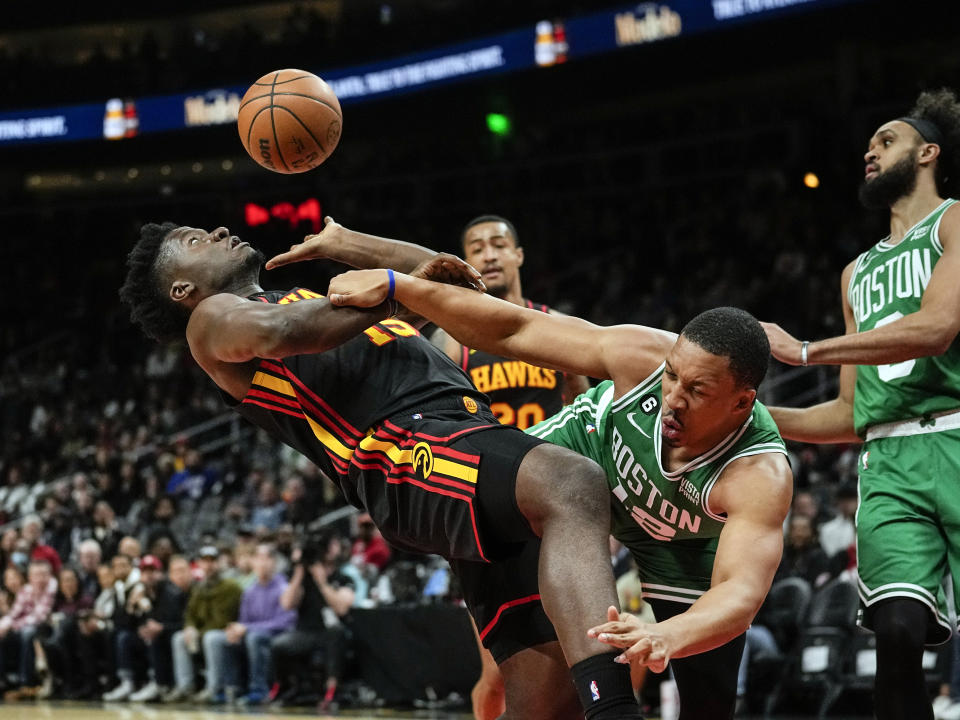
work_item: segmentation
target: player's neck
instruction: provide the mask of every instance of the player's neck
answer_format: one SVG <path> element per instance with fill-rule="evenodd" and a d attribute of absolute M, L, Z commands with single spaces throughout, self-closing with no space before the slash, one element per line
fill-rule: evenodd
<path fill-rule="evenodd" d="M 246 298 L 252 295 L 263 292 L 262 288 L 256 282 L 248 282 L 226 290 L 224 291 L 242 297 Z"/>
<path fill-rule="evenodd" d="M 524 306 L 525 304 L 520 283 L 516 283 L 498 296 L 501 299 L 516 305 Z"/>
<path fill-rule="evenodd" d="M 936 209 L 944 200 L 937 192 L 932 179 L 923 174 L 918 180 L 916 189 L 912 193 L 897 200 L 890 208 L 890 243 L 895 244 L 902 240 L 907 231 Z"/>

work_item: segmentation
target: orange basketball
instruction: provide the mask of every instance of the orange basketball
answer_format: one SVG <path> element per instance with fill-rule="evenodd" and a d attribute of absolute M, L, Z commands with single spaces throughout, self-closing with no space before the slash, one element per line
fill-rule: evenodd
<path fill-rule="evenodd" d="M 316 75 L 296 69 L 284 69 L 266 74 L 252 85 L 241 100 L 238 115 L 238 129 L 241 140 L 250 156 L 262 166 L 276 172 L 287 174 L 305 172 L 318 166 L 334 151 L 340 138 L 342 123 L 342 113 L 338 99 L 328 84 Z"/>

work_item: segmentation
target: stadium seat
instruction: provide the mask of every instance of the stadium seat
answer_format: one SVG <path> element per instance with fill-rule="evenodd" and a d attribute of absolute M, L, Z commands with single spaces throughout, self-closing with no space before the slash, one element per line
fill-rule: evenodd
<path fill-rule="evenodd" d="M 856 587 L 844 580 L 835 579 L 823 587 L 813 596 L 807 617 L 795 647 L 789 654 L 779 680 L 767 698 L 765 705 L 765 716 L 769 718 L 784 694 L 810 695 L 819 694 L 818 717 L 823 717 L 845 688 L 844 673 L 856 627 L 856 620 L 859 603 Z"/>

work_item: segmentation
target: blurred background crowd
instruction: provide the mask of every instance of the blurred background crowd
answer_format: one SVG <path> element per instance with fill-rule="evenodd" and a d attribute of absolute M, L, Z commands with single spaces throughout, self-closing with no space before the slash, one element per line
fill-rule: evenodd
<path fill-rule="evenodd" d="M 960 64 L 944 22 L 919 35 L 901 33 L 888 19 L 897 2 L 853 2 L 785 19 L 630 49 L 607 56 L 348 107 L 340 148 L 320 170 L 301 176 L 271 176 L 247 159 L 230 126 L 106 143 L 0 148 L 0 212 L 5 289 L 0 344 L 0 682 L 11 699 L 43 696 L 242 703 L 337 702 L 350 675 L 350 608 L 459 600 L 442 562 L 392 553 L 366 518 L 350 511 L 316 467 L 233 417 L 183 345 L 152 346 L 131 327 L 117 299 L 125 255 L 143 222 L 171 219 L 199 227 L 226 226 L 271 256 L 313 230 L 311 222 L 285 219 L 253 224 L 247 208 L 314 199 L 346 226 L 456 252 L 461 225 L 478 213 L 501 213 L 514 223 L 526 252 L 523 284 L 529 297 L 599 323 L 635 322 L 676 330 L 703 308 L 735 304 L 809 339 L 842 332 L 838 278 L 845 263 L 884 234 L 882 218 L 868 216 L 855 202 L 866 141 L 879 122 L 905 113 L 919 89 L 955 84 Z M 198 12 L 192 2 L 167 2 L 163 15 L 123 3 L 126 22 L 118 25 L 113 2 L 67 13 L 54 25 L 36 13 L 12 9 L 0 38 L 0 110 L 248 83 L 274 67 L 324 68 L 382 59 L 592 9 L 582 2 L 257 2 L 215 0 Z M 855 578 L 856 446 L 818 447 L 790 446 L 797 486 L 778 581 L 799 577 L 814 591 Z M 770 402 L 810 404 L 835 393 L 834 371 L 786 369 L 773 365 L 761 397 Z M 263 280 L 266 287 L 302 284 L 322 292 L 336 267 L 322 263 L 277 271 Z M 796 629 L 750 640 L 754 658 L 787 658 Z M 628 605 L 641 610 L 621 548 L 611 547 Z M 491 135 L 483 122 L 489 111 L 510 117 L 511 132 Z"/>

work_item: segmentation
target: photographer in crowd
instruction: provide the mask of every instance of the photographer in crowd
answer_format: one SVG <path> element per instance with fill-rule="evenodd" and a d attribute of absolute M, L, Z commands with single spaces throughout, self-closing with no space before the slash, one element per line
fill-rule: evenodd
<path fill-rule="evenodd" d="M 308 666 L 311 655 L 316 651 L 321 650 L 326 675 L 325 692 L 321 702 L 321 710 L 332 704 L 345 661 L 348 641 L 347 631 L 341 622 L 353 605 L 355 594 L 353 582 L 339 571 L 343 547 L 339 538 L 331 534 L 322 534 L 307 539 L 302 548 L 295 548 L 291 558 L 294 565 L 289 584 L 279 600 L 285 610 L 297 610 L 298 616 L 295 628 L 278 636 L 272 643 L 272 655 L 276 678 L 282 683 L 288 683 L 285 691 L 278 698 L 281 704 L 295 704 L 304 692 L 301 669 Z"/>

